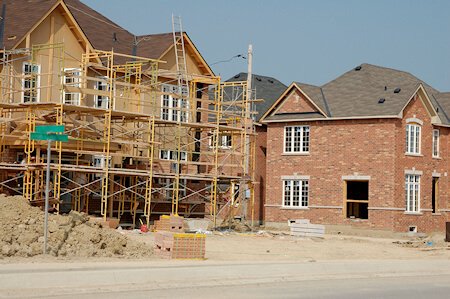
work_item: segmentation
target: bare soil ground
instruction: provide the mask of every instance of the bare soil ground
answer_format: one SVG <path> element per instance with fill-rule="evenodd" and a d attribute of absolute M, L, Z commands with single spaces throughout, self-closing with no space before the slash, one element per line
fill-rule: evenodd
<path fill-rule="evenodd" d="M 206 245 L 206 258 L 211 260 L 220 261 L 305 261 L 358 259 L 362 260 L 401 259 L 450 259 L 450 244 L 444 242 L 444 235 L 438 234 L 424 239 L 408 238 L 382 238 L 336 235 L 325 235 L 325 238 L 304 238 L 289 236 L 287 232 L 275 232 L 244 233 L 226 232 L 216 232 L 207 236 Z M 141 234 L 129 232 L 128 237 L 149 244 L 153 244 L 153 233 Z M 432 242 L 431 246 L 426 242 Z"/>
<path fill-rule="evenodd" d="M 69 262 L 87 261 L 96 262 L 118 260 L 125 258 L 138 259 L 157 259 L 152 253 L 154 233 L 143 234 L 136 230 L 130 231 L 118 231 L 103 227 L 99 224 L 89 221 L 86 215 L 72 212 L 69 216 L 50 215 L 49 240 L 50 256 L 42 256 L 43 236 L 43 213 L 40 208 L 30 207 L 27 201 L 21 197 L 7 197 L 0 195 L 0 263 Z M 391 234 L 380 235 L 376 233 L 365 232 L 371 237 L 359 233 L 331 231 L 323 238 L 308 238 L 294 237 L 283 231 L 236 232 L 232 231 L 216 232 L 207 235 L 206 244 L 206 258 L 211 261 L 304 261 L 337 260 L 369 260 L 450 259 L 450 243 L 444 243 L 444 234 L 436 234 L 421 238 L 415 238 Z"/>

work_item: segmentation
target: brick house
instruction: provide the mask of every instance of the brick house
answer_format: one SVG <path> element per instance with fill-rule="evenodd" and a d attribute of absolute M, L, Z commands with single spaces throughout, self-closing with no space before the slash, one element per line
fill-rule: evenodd
<path fill-rule="evenodd" d="M 348 225 L 360 227 L 398 231 L 417 231 L 421 232 L 444 231 L 445 221 L 450 221 L 449 175 L 450 93 L 441 93 L 409 73 L 368 64 L 362 64 L 321 87 L 293 82 L 262 117 L 261 122 L 267 125 L 266 197 L 265 216 L 266 225 L 286 223 L 293 219 L 306 218 L 315 223 Z"/>

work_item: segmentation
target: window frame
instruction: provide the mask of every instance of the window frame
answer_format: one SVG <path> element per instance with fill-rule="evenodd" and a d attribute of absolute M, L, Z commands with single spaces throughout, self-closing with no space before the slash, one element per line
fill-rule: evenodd
<path fill-rule="evenodd" d="M 283 154 L 309 154 L 310 150 L 311 130 L 309 125 L 303 125 L 299 126 L 284 126 L 283 147 Z M 296 139 L 295 132 L 296 128 L 300 128 L 299 144 L 296 146 Z M 287 141 L 288 129 L 291 129 L 290 136 L 290 142 Z M 305 137 L 305 132 L 309 133 Z M 306 143 L 305 138 L 307 138 Z M 305 151 L 305 147 L 307 148 Z M 298 148 L 298 150 L 295 149 Z"/>
<path fill-rule="evenodd" d="M 166 199 L 171 199 L 173 196 L 175 188 L 174 183 L 175 183 L 172 179 L 168 178 L 159 178 L 158 183 L 160 186 L 161 192 L 164 192 L 164 195 Z M 184 179 L 180 178 L 178 189 L 179 189 L 180 195 L 182 198 L 187 196 L 187 188 L 188 190 L 187 183 L 188 183 L 187 179 Z"/>
<path fill-rule="evenodd" d="M 173 161 L 177 161 L 177 155 L 178 151 L 176 150 L 172 150 L 160 149 L 159 152 L 159 158 L 160 160 Z M 185 151 L 180 151 L 180 161 L 188 161 L 188 153 Z"/>
<path fill-rule="evenodd" d="M 308 179 L 282 179 L 282 208 L 299 209 L 307 209 L 309 206 L 309 201 L 310 187 L 309 189 L 310 184 Z M 294 185 L 296 181 L 298 184 L 298 205 L 294 205 L 295 201 L 294 195 L 295 191 Z M 289 204 L 286 204 L 286 187 L 287 187 L 286 183 L 290 183 L 289 197 Z M 303 197 L 304 187 L 306 187 L 306 201 Z"/>
<path fill-rule="evenodd" d="M 160 116 L 161 120 L 188 123 L 189 121 L 189 102 L 187 98 L 188 94 L 188 90 L 186 88 L 182 88 L 181 97 L 174 97 L 175 94 L 178 94 L 179 89 L 179 85 L 166 84 L 162 84 L 161 89 L 163 93 L 161 96 L 161 112 Z"/>
<path fill-rule="evenodd" d="M 440 156 L 440 130 L 438 129 L 433 129 L 432 134 L 432 157 L 435 158 L 439 158 Z M 438 134 L 435 134 L 436 133 Z"/>
<path fill-rule="evenodd" d="M 81 74 L 81 68 L 64 68 L 63 84 L 68 86 L 81 87 L 81 82 L 80 78 Z M 74 105 L 75 105 L 79 106 L 80 104 L 81 94 L 76 92 L 66 92 L 64 89 L 63 94 L 63 98 L 62 100 L 63 104 Z M 75 102 L 74 104 L 74 99 L 71 99 L 70 103 L 66 103 L 66 97 L 67 95 L 71 95 L 71 96 L 75 97 Z M 69 82 L 69 84 L 66 80 L 71 77 L 74 82 Z M 66 72 L 70 72 L 73 76 L 67 76 Z"/>
<path fill-rule="evenodd" d="M 110 97 L 108 96 L 95 95 L 94 98 L 94 106 L 95 108 L 104 109 L 109 109 L 110 107 Z M 94 89 L 108 92 L 110 87 L 109 80 L 110 79 L 106 76 L 97 76 L 96 78 L 103 81 L 95 81 L 95 84 Z M 105 101 L 106 105 L 100 104 L 102 105 L 98 105 L 99 99 L 103 104 L 103 101 Z M 105 88 L 100 89 L 100 86 Z"/>
<path fill-rule="evenodd" d="M 422 131 L 422 127 L 420 124 L 416 123 L 407 123 L 405 129 L 405 142 L 406 140 L 405 149 L 405 154 L 408 155 L 421 155 L 421 143 Z M 416 128 L 412 131 L 411 132 L 411 128 Z M 411 145 L 411 141 L 413 145 L 412 147 Z M 417 135 L 418 132 L 418 137 Z M 409 150 L 411 149 L 412 151 Z"/>
<path fill-rule="evenodd" d="M 22 86 L 21 102 L 25 104 L 26 103 L 39 103 L 40 101 L 40 83 L 41 65 L 30 62 L 24 62 L 22 66 Z M 32 83 L 31 77 L 33 73 L 33 67 L 37 67 L 37 72 L 35 72 L 36 76 L 35 88 L 36 90 L 36 101 L 32 101 L 33 97 L 31 93 L 32 88 L 29 88 L 30 92 L 29 99 L 31 100 L 25 101 L 25 81 L 29 81 L 31 87 L 31 81 Z M 31 72 L 30 72 L 26 74 L 25 71 L 26 66 L 31 66 Z"/>
<path fill-rule="evenodd" d="M 220 149 L 227 150 L 231 149 L 233 145 L 233 141 L 232 134 L 230 133 L 219 133 L 218 144 L 218 148 Z M 210 133 L 209 140 L 209 146 L 210 148 L 214 148 L 215 144 L 214 143 L 215 140 L 214 139 L 215 134 L 214 133 Z"/>
<path fill-rule="evenodd" d="M 421 210 L 420 207 L 421 179 L 421 175 L 417 174 L 405 174 L 405 213 L 414 213 L 418 214 Z M 413 196 L 411 200 L 411 195 Z"/>

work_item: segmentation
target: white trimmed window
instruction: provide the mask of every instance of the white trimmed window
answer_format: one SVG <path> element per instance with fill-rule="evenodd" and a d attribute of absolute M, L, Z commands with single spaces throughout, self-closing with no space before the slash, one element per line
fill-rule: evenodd
<path fill-rule="evenodd" d="M 187 99 L 188 93 L 187 89 L 185 88 L 182 89 L 181 95 L 187 98 L 179 98 L 175 95 L 179 94 L 179 87 L 176 85 L 162 84 L 162 92 L 164 93 L 161 97 L 161 119 L 164 120 L 184 122 L 188 122 L 188 118 L 189 114 L 188 111 L 189 107 Z"/>
<path fill-rule="evenodd" d="M 64 69 L 64 85 L 68 87 L 80 87 L 80 79 L 81 69 L 77 68 L 68 68 Z M 64 91 L 63 94 L 64 104 L 75 105 L 80 105 L 80 93 L 78 92 L 70 92 Z"/>
<path fill-rule="evenodd" d="M 22 102 L 25 103 L 31 102 L 36 103 L 34 102 L 39 102 L 40 94 L 40 72 L 41 68 L 40 65 L 34 64 L 27 62 L 23 62 L 23 69 L 22 90 L 23 88 L 22 97 Z"/>
<path fill-rule="evenodd" d="M 406 211 L 409 212 L 416 212 L 416 213 L 420 211 L 420 175 L 405 174 L 405 193 Z"/>
<path fill-rule="evenodd" d="M 174 150 L 160 150 L 160 153 L 159 158 L 162 160 L 178 161 L 178 151 Z M 187 152 L 183 151 L 181 151 L 180 154 L 180 161 L 187 161 Z"/>
<path fill-rule="evenodd" d="M 106 166 L 106 157 L 102 155 L 95 155 L 93 156 L 92 157 L 92 165 L 97 168 L 102 168 L 103 170 Z M 95 178 L 99 178 L 103 175 L 99 173 L 95 173 L 94 176 Z M 111 167 L 111 157 L 109 157 L 108 162 L 108 167 Z"/>
<path fill-rule="evenodd" d="M 416 124 L 407 124 L 406 127 L 406 153 L 409 154 L 420 154 L 421 142 L 421 126 Z"/>
<path fill-rule="evenodd" d="M 232 138 L 231 134 L 221 133 L 219 134 L 218 143 L 218 148 L 221 149 L 230 149 L 232 146 Z M 213 148 L 215 147 L 215 136 L 213 133 L 210 137 L 210 147 Z"/>
<path fill-rule="evenodd" d="M 310 126 L 286 126 L 284 132 L 284 153 L 309 153 L 310 133 Z"/>
<path fill-rule="evenodd" d="M 104 76 L 100 76 L 96 78 L 99 80 L 95 82 L 95 89 L 99 91 L 105 92 L 109 92 L 110 90 L 109 91 L 108 77 Z M 105 109 L 109 109 L 110 101 L 109 102 L 109 97 L 104 95 L 95 95 L 95 107 L 98 108 Z"/>
<path fill-rule="evenodd" d="M 283 180 L 283 207 L 308 207 L 309 189 L 309 180 Z"/>
<path fill-rule="evenodd" d="M 432 148 L 432 156 L 435 157 L 439 157 L 439 139 L 440 133 L 438 129 L 434 129 L 433 131 Z"/>

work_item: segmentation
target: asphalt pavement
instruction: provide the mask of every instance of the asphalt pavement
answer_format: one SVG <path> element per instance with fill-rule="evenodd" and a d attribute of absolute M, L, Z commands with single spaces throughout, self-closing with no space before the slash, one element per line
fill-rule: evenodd
<path fill-rule="evenodd" d="M 253 262 L 169 261 L 111 261 L 76 263 L 46 263 L 6 264 L 0 265 L 0 298 L 173 298 L 348 298 L 450 298 L 450 260 L 367 260 L 329 261 Z"/>

